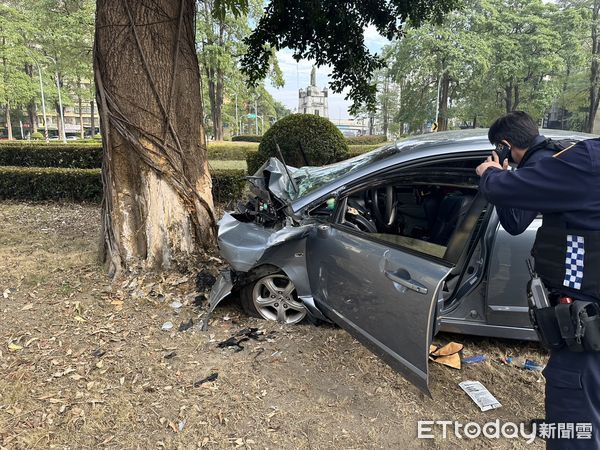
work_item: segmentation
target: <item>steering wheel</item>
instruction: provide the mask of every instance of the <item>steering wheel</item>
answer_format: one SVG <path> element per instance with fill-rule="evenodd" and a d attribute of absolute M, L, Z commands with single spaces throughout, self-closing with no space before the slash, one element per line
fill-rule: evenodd
<path fill-rule="evenodd" d="M 367 192 L 367 200 L 376 222 L 382 230 L 391 230 L 397 219 L 397 202 L 395 192 L 393 186 L 389 185 L 384 188 L 376 188 Z"/>

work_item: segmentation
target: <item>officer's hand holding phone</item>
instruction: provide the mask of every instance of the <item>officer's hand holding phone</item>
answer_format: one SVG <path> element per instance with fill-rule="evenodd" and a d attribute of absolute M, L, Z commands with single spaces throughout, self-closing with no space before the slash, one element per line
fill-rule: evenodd
<path fill-rule="evenodd" d="M 498 152 L 494 150 L 491 156 L 486 159 L 486 161 L 477 166 L 476 171 L 477 175 L 482 176 L 486 170 L 490 167 L 495 167 L 502 170 L 508 170 L 508 158 L 504 159 L 502 164 L 500 164 L 500 160 Z"/>

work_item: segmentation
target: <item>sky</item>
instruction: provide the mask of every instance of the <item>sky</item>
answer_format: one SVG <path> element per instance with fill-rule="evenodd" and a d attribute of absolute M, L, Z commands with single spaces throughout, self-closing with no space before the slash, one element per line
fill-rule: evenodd
<path fill-rule="evenodd" d="M 293 111 L 298 108 L 298 89 L 305 88 L 309 85 L 312 66 L 311 61 L 306 60 L 302 60 L 298 63 L 293 59 L 291 50 L 286 49 L 276 52 L 285 83 L 284 87 L 280 88 L 276 88 L 267 82 L 266 87 L 270 94 L 277 100 Z M 335 94 L 329 90 L 329 97 L 328 101 L 329 111 L 329 118 L 334 122 L 338 119 L 346 119 L 350 117 L 347 111 L 352 102 L 344 100 L 345 94 Z M 376 29 L 372 26 L 365 28 L 365 44 L 372 53 L 380 53 L 381 50 L 389 41 L 377 33 Z M 330 66 L 323 66 L 317 69 L 317 86 L 321 89 L 326 86 L 328 87 L 330 70 Z"/>

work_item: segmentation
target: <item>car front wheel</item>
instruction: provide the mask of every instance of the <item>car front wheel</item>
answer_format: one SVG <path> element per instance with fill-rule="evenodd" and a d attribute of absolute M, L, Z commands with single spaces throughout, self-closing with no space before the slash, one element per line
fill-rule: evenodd
<path fill-rule="evenodd" d="M 241 299 L 242 307 L 249 315 L 286 324 L 294 324 L 303 320 L 307 316 L 307 311 L 305 307 L 297 297 L 296 290 L 294 284 L 285 274 L 279 273 L 264 275 L 243 288 L 241 294 Z"/>

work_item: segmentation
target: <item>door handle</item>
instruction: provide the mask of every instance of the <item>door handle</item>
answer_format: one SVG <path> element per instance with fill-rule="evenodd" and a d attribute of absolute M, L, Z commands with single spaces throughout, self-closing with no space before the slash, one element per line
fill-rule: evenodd
<path fill-rule="evenodd" d="M 423 294 L 427 294 L 428 290 L 425 286 L 411 279 L 410 276 L 406 270 L 402 270 L 403 274 L 404 275 L 408 276 L 408 279 L 396 273 L 385 270 L 387 271 L 384 272 L 386 277 L 392 281 L 401 285 L 418 293 Z"/>

